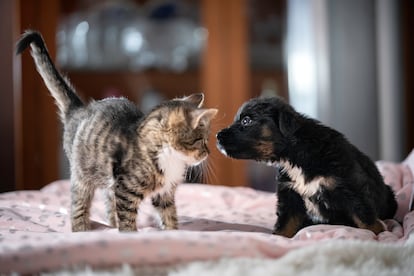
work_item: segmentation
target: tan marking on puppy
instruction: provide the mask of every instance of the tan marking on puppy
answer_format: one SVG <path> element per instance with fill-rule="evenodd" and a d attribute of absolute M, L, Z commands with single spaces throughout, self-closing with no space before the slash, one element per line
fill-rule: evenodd
<path fill-rule="evenodd" d="M 291 216 L 293 217 L 290 217 L 284 228 L 277 231 L 274 231 L 274 234 L 279 235 L 281 235 L 290 238 L 294 236 L 296 234 L 300 227 L 303 222 L 303 220 L 301 217 L 295 216 Z"/>
<path fill-rule="evenodd" d="M 368 225 L 362 222 L 358 217 L 354 215 L 353 218 L 352 216 L 354 222 L 357 226 L 358 228 L 371 230 L 373 232 L 377 235 L 382 232 L 386 230 L 380 220 L 377 219 L 374 224 L 370 225 Z"/>
<path fill-rule="evenodd" d="M 335 182 L 333 178 L 325 177 L 317 177 L 312 180 L 308 182 L 305 182 L 305 178 L 302 170 L 296 166 L 292 166 L 291 162 L 284 161 L 279 162 L 292 181 L 288 183 L 292 189 L 293 189 L 302 196 L 308 214 L 311 218 L 313 222 L 318 223 L 327 223 L 327 220 L 321 215 L 318 204 L 316 204 L 309 199 L 311 197 L 317 193 L 322 187 L 330 190 L 335 188 Z"/>
<path fill-rule="evenodd" d="M 267 126 L 263 126 L 265 127 L 262 127 L 261 134 L 263 138 L 267 138 L 272 136 L 272 132 Z"/>
<path fill-rule="evenodd" d="M 262 158 L 266 158 L 271 156 L 273 154 L 274 150 L 273 144 L 271 142 L 263 141 L 259 141 L 255 148 L 261 154 Z"/>
<path fill-rule="evenodd" d="M 306 197 L 310 197 L 314 195 L 322 186 L 330 190 L 335 188 L 335 180 L 329 177 L 317 177 L 309 182 L 305 182 L 305 178 L 302 169 L 292 165 L 289 161 L 281 161 L 280 164 L 283 168 L 284 172 L 286 172 L 291 179 L 290 186 L 297 192 L 301 195 Z"/>

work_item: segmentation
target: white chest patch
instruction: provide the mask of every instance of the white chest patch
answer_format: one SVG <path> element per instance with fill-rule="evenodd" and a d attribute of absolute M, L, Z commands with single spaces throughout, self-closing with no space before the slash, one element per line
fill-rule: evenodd
<path fill-rule="evenodd" d="M 302 196 L 309 197 L 313 196 L 321 187 L 326 179 L 327 178 L 321 177 L 317 177 L 308 182 L 305 181 L 305 177 L 301 168 L 294 166 L 289 162 L 285 161 L 281 161 L 280 164 L 283 168 L 283 171 L 286 172 L 291 179 L 292 180 L 291 187 Z"/>
<path fill-rule="evenodd" d="M 310 198 L 305 198 L 304 201 L 307 212 L 307 213 L 314 223 L 326 223 L 327 221 L 321 214 L 318 207 L 312 202 L 308 199 Z"/>
<path fill-rule="evenodd" d="M 330 178 L 324 177 L 317 177 L 307 182 L 305 181 L 305 177 L 301 168 L 294 166 L 289 162 L 285 161 L 281 161 L 280 164 L 283 167 L 283 171 L 288 174 L 292 181 L 289 186 L 302 196 L 308 213 L 314 222 L 325 222 L 325 220 L 320 214 L 318 206 L 309 199 L 311 197 L 317 193 L 323 187 L 329 189 L 334 188 L 334 180 Z"/>
<path fill-rule="evenodd" d="M 192 158 L 190 158 L 170 147 L 166 145 L 158 155 L 158 162 L 159 168 L 163 171 L 164 175 L 165 182 L 163 187 L 161 191 L 156 191 L 160 193 L 164 191 L 166 192 L 170 190 L 172 185 L 177 185 L 183 181 L 187 166 L 193 161 Z"/>

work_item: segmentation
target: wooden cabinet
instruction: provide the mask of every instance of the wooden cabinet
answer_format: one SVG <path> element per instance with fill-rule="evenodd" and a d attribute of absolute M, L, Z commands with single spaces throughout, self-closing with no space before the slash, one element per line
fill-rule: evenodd
<path fill-rule="evenodd" d="M 67 71 L 66 73 L 84 98 L 102 98 L 106 94 L 102 92 L 109 87 L 113 87 L 134 101 L 139 101 L 142 90 L 142 81 L 150 82 L 151 86 L 162 92 L 166 99 L 201 91 L 206 94 L 205 106 L 218 108 L 220 112 L 214 122 L 210 141 L 211 155 L 209 159 L 210 174 L 208 183 L 237 186 L 248 185 L 246 163 L 226 158 L 217 151 L 215 133 L 220 129 L 230 124 L 239 106 L 248 99 L 259 94 L 264 80 L 271 78 L 277 83 L 282 95 L 286 95 L 285 76 L 283 70 L 265 70 L 257 71 L 250 67 L 248 51 L 249 32 L 248 1 L 200 0 L 199 4 L 202 24 L 208 29 L 209 36 L 200 67 L 180 74 L 161 72 L 153 70 L 138 73 L 113 71 L 107 72 L 81 71 Z M 18 97 L 15 105 L 17 117 L 15 166 L 16 164 L 15 185 L 16 189 L 37 189 L 59 178 L 59 154 L 61 145 L 60 126 L 53 101 L 37 72 L 28 51 L 22 55 L 17 77 L 21 80 L 21 88 L 14 92 Z M 20 0 L 17 8 L 19 16 L 19 27 L 15 29 L 20 33 L 26 29 L 36 29 L 42 32 L 52 56 L 56 54 L 55 39 L 57 24 L 62 15 L 62 11 L 76 7 L 74 0 L 68 7 L 68 1 L 40 0 L 36 1 Z"/>
<path fill-rule="evenodd" d="M 14 90 L 15 122 L 15 183 L 15 189 L 37 189 L 59 178 L 59 165 L 60 127 L 53 100 L 36 70 L 28 50 L 17 59 L 21 59 L 15 65 L 15 76 L 21 85 Z M 16 13 L 19 20 L 15 29 L 17 39 L 22 32 L 27 29 L 36 29 L 41 31 L 48 46 L 51 56 L 55 56 L 55 36 L 56 28 L 59 18 L 60 5 L 59 1 L 49 0 L 32 1 L 28 0 L 20 0 L 16 6 Z"/>

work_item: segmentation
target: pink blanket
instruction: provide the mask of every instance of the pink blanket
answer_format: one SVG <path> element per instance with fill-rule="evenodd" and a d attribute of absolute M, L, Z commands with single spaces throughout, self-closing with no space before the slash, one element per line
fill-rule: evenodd
<path fill-rule="evenodd" d="M 371 231 L 342 226 L 323 225 L 311 226 L 301 230 L 291 239 L 269 234 L 276 219 L 275 211 L 276 199 L 274 194 L 258 191 L 248 188 L 236 188 L 208 185 L 182 184 L 177 191 L 176 198 L 179 220 L 179 230 L 171 231 L 159 231 L 156 213 L 147 200 L 141 207 L 138 221 L 139 233 L 121 233 L 107 226 L 101 191 L 97 192 L 93 204 L 92 211 L 93 231 L 80 233 L 71 233 L 69 216 L 70 188 L 69 182 L 64 180 L 51 183 L 39 191 L 20 191 L 0 194 L 0 273 L 34 273 L 86 266 L 104 268 L 128 264 L 135 266 L 155 265 L 159 266 L 190 262 L 197 260 L 211 260 L 226 257 L 256 257 L 277 258 L 285 254 L 290 250 L 318 242 L 336 239 L 354 239 L 393 243 L 404 243 L 410 234 L 414 232 L 413 189 L 414 151 L 403 163 L 377 162 L 378 166 L 386 181 L 396 192 L 399 208 L 395 219 L 384 221 L 388 229 L 377 236 Z"/>

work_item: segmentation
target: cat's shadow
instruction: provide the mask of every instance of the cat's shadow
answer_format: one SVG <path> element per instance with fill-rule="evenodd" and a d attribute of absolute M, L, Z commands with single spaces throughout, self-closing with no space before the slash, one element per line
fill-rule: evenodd
<path fill-rule="evenodd" d="M 230 222 L 223 221 L 203 218 L 186 217 L 180 216 L 179 219 L 179 225 L 178 230 L 195 231 L 226 231 L 247 232 L 251 232 L 266 233 L 271 234 L 272 230 L 262 226 Z M 91 221 L 91 226 L 93 231 L 107 230 L 114 229 L 114 228 L 103 222 Z M 150 225 L 143 225 L 137 227 L 139 228 L 151 228 L 161 230 L 159 226 L 155 223 L 151 223 Z"/>
<path fill-rule="evenodd" d="M 186 221 L 179 222 L 179 230 L 200 231 L 229 231 L 248 232 L 272 233 L 272 230 L 262 226 L 248 224 L 236 223 L 210 219 L 200 218 L 192 218 L 186 217 Z"/>

